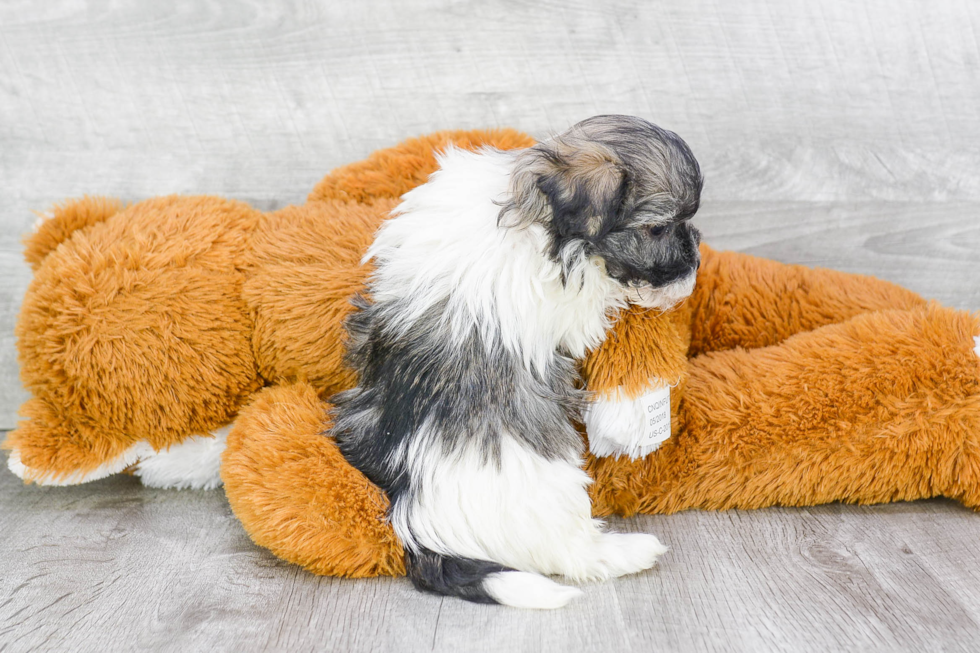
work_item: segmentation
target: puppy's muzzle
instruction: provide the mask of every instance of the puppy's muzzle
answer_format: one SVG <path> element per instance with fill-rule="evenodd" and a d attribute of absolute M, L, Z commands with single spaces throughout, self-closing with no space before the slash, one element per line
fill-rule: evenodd
<path fill-rule="evenodd" d="M 663 310 L 667 310 L 675 306 L 690 295 L 694 290 L 696 282 L 696 271 L 700 264 L 700 259 L 694 270 L 686 276 L 663 287 L 655 288 L 649 284 L 632 285 L 627 289 L 626 298 L 629 303 L 646 308 L 653 308 Z"/>

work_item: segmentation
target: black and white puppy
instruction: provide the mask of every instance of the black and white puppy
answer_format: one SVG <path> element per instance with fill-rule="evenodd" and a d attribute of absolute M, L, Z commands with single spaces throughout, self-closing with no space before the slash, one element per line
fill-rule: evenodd
<path fill-rule="evenodd" d="M 691 293 L 699 262 L 699 234 L 688 222 L 698 208 L 702 179 L 697 161 L 681 138 L 640 118 L 609 115 L 587 119 L 552 140 L 521 151 L 446 151 L 428 182 L 405 195 L 366 255 L 377 266 L 369 284 L 370 300 L 360 299 L 348 325 L 348 362 L 359 374 L 359 386 L 336 397 L 334 434 L 346 458 L 389 494 L 391 523 L 406 548 L 408 574 L 419 589 L 469 600 L 535 608 L 558 608 L 581 592 L 544 577 L 554 573 L 575 580 L 608 578 L 649 568 L 666 549 L 653 535 L 608 533 L 601 521 L 592 518 L 587 475 L 582 469 L 583 443 L 573 424 L 588 398 L 580 388 L 575 361 L 601 342 L 618 310 L 630 303 L 665 309 Z"/>

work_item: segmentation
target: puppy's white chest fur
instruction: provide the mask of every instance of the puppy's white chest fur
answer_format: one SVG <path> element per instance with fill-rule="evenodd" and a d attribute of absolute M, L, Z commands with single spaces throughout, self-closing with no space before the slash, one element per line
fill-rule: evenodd
<path fill-rule="evenodd" d="M 488 342 L 497 341 L 521 357 L 527 366 L 541 371 L 557 350 L 576 359 L 601 342 L 617 309 L 625 305 L 625 290 L 605 275 L 600 262 L 583 258 L 563 280 L 561 265 L 547 255 L 550 241 L 541 224 L 512 229 L 497 225 L 502 203 L 506 203 L 515 154 L 491 150 L 477 153 L 452 148 L 439 158 L 441 168 L 427 183 L 406 194 L 390 220 L 384 224 L 367 256 L 378 265 L 372 289 L 375 301 L 410 297 L 413 310 L 398 316 L 397 326 L 409 331 L 421 315 L 445 302 L 454 337 L 461 340 L 475 324 Z"/>

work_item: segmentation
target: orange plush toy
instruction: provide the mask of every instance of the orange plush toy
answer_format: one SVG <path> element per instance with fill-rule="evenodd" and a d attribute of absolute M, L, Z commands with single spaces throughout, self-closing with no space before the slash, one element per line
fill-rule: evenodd
<path fill-rule="evenodd" d="M 17 328 L 23 383 L 33 396 L 21 409 L 25 420 L 7 436 L 10 469 L 29 482 L 72 485 L 128 470 L 155 487 L 224 487 L 232 507 L 255 542 L 315 573 L 357 577 L 404 573 L 401 545 L 385 520 L 386 496 L 344 460 L 330 437 L 329 396 L 355 383 L 342 363 L 344 318 L 370 270 L 359 263 L 376 229 L 404 192 L 423 182 L 436 166 L 434 152 L 446 146 L 515 148 L 532 145 L 530 137 L 511 130 L 440 133 L 409 141 L 333 172 L 318 185 L 306 203 L 264 215 L 241 203 L 210 197 L 162 197 L 125 207 L 117 201 L 89 198 L 63 204 L 27 239 L 27 258 L 35 270 Z M 838 500 L 865 503 L 947 496 L 980 507 L 980 316 L 928 303 L 909 291 L 872 278 L 787 265 L 704 247 L 697 287 L 689 300 L 667 314 L 634 309 L 622 314 L 602 345 L 581 362 L 584 381 L 596 398 L 582 426 L 602 454 L 636 430 L 649 439 L 634 451 L 656 450 L 640 458 L 588 455 L 597 515 L 814 504 Z M 665 415 L 652 429 L 648 416 Z"/>

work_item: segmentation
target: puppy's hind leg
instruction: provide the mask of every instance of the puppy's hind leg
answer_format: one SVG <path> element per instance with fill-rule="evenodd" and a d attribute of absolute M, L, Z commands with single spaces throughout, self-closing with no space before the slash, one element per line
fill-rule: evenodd
<path fill-rule="evenodd" d="M 491 560 L 508 568 L 548 575 L 557 574 L 576 580 L 596 580 L 638 572 L 653 566 L 667 548 L 655 537 L 647 534 L 605 533 L 603 521 L 592 518 L 590 498 L 587 489 L 592 479 L 577 465 L 577 457 L 547 458 L 520 445 L 511 438 L 505 438 L 501 443 L 499 464 L 485 464 L 475 457 L 464 458 L 450 470 L 442 468 L 438 475 L 433 474 L 426 492 L 419 496 L 414 514 L 416 526 L 428 525 L 431 530 L 418 530 L 434 534 L 427 540 L 441 544 L 437 548 L 476 559 Z"/>
<path fill-rule="evenodd" d="M 550 561 L 546 573 L 559 574 L 575 581 L 601 580 L 640 572 L 653 567 L 668 548 L 653 534 L 606 532 L 603 522 L 590 518 L 586 512 L 583 518 L 571 520 L 564 525 L 557 525 L 565 534 L 558 545 L 552 547 L 548 554 Z"/>
<path fill-rule="evenodd" d="M 559 574 L 576 581 L 605 579 L 638 572 L 652 567 L 667 550 L 657 537 L 649 534 L 606 533 L 604 522 L 591 517 L 591 502 L 586 489 L 591 480 L 581 468 L 569 461 L 548 460 L 532 455 L 524 458 L 523 464 L 531 463 L 519 476 L 524 479 L 524 487 L 517 490 L 527 497 L 534 497 L 533 504 L 516 496 L 505 505 L 511 506 L 509 514 L 501 518 L 511 520 L 512 541 L 501 542 L 495 557 L 521 569 L 531 569 L 547 574 Z M 510 487 L 522 485 L 513 478 Z"/>

